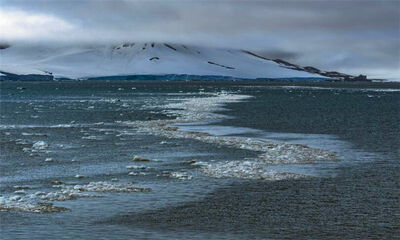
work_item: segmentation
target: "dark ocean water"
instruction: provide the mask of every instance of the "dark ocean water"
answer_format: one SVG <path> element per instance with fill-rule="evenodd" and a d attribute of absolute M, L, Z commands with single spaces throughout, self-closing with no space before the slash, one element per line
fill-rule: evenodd
<path fill-rule="evenodd" d="M 357 238 L 362 239 L 396 239 L 400 234 L 400 90 L 398 85 L 317 83 L 306 85 L 299 83 L 274 84 L 204 83 L 110 82 L 96 81 L 92 82 L 49 82 L 33 83 L 1 82 L 0 118 L 0 196 L 6 199 L 20 195 L 30 203 L 29 194 L 54 191 L 54 179 L 73 186 L 90 182 L 104 181 L 116 184 L 130 184 L 153 189 L 147 193 L 103 193 L 97 198 L 80 198 L 68 201 L 49 201 L 55 205 L 68 208 L 68 211 L 42 214 L 9 210 L 0 212 L 0 235 L 2 239 L 252 239 L 282 239 L 286 238 L 313 239 Z M 133 128 L 131 122 L 175 119 L 165 112 L 165 104 L 195 98 L 199 99 L 213 96 L 218 92 L 253 96 L 241 102 L 227 104 L 221 113 L 229 117 L 204 125 L 192 124 L 181 129 L 204 132 L 219 136 L 236 136 L 310 146 L 337 152 L 340 162 L 319 162 L 312 164 L 274 164 L 274 168 L 314 176 L 309 178 L 274 180 L 264 180 L 233 178 L 215 178 L 203 173 L 198 166 L 187 164 L 193 159 L 204 162 L 239 161 L 257 156 L 257 152 L 190 139 L 168 138 Z M 137 163 L 130 160 L 136 155 L 151 158 L 150 162 Z M 139 168 L 126 169 L 133 164 Z"/>

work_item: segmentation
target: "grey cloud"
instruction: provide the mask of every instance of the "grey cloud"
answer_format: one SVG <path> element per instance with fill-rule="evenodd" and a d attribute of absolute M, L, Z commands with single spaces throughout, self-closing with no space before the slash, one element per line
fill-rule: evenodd
<path fill-rule="evenodd" d="M 375 68 L 388 72 L 393 71 L 400 67 L 400 1 L 394 0 L 311 0 L 227 1 L 192 1 L 186 0 L 164 1 L 92 0 L 2 0 L 1 9 L 17 9 L 32 13 L 48 14 L 58 17 L 75 26 L 75 33 L 56 36 L 60 39 L 69 42 L 90 42 L 157 41 L 180 42 L 188 44 L 196 44 L 229 48 L 247 49 L 289 60 L 294 60 L 301 65 L 312 65 L 323 68 L 342 68 L 352 73 L 352 69 Z M 58 39 L 38 39 L 53 41 Z"/>

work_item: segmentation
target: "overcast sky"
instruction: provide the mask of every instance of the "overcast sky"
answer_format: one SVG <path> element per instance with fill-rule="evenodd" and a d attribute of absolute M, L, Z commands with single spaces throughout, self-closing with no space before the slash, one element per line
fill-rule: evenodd
<path fill-rule="evenodd" d="M 310 65 L 326 70 L 336 70 L 354 74 L 365 73 L 372 77 L 400 78 L 400 0 L 289 0 L 239 1 L 161 0 L 157 1 L 141 0 L 0 0 L 0 41 L 11 43 L 69 43 L 73 44 L 134 42 L 145 41 L 179 43 L 251 50 L 256 51 L 268 57 L 281 58 L 302 65 Z"/>

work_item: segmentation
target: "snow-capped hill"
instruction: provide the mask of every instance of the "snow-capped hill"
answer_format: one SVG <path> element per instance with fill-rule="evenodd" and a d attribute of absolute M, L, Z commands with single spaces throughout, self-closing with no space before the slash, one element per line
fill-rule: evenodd
<path fill-rule="evenodd" d="M 314 68 L 307 69 L 278 59 L 273 60 L 262 57 L 254 53 L 247 51 L 208 48 L 204 47 L 188 46 L 180 44 L 152 43 L 126 43 L 115 46 L 87 47 L 48 47 L 44 46 L 28 47 L 9 46 L 0 50 L 0 73 L 7 76 L 40 75 L 57 78 L 84 79 L 109 76 L 154 75 L 172 75 L 225 76 L 237 78 L 245 78 L 249 79 L 264 78 L 276 79 L 283 78 L 325 78 L 322 72 Z"/>

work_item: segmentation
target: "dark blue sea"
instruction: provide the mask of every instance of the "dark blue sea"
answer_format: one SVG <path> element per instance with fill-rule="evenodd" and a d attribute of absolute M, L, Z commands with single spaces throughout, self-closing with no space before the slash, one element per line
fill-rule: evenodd
<path fill-rule="evenodd" d="M 393 83 L 218 82 L 100 81 L 62 81 L 58 82 L 0 82 L 0 239 L 270 239 L 397 239 L 400 234 L 400 85 Z"/>

